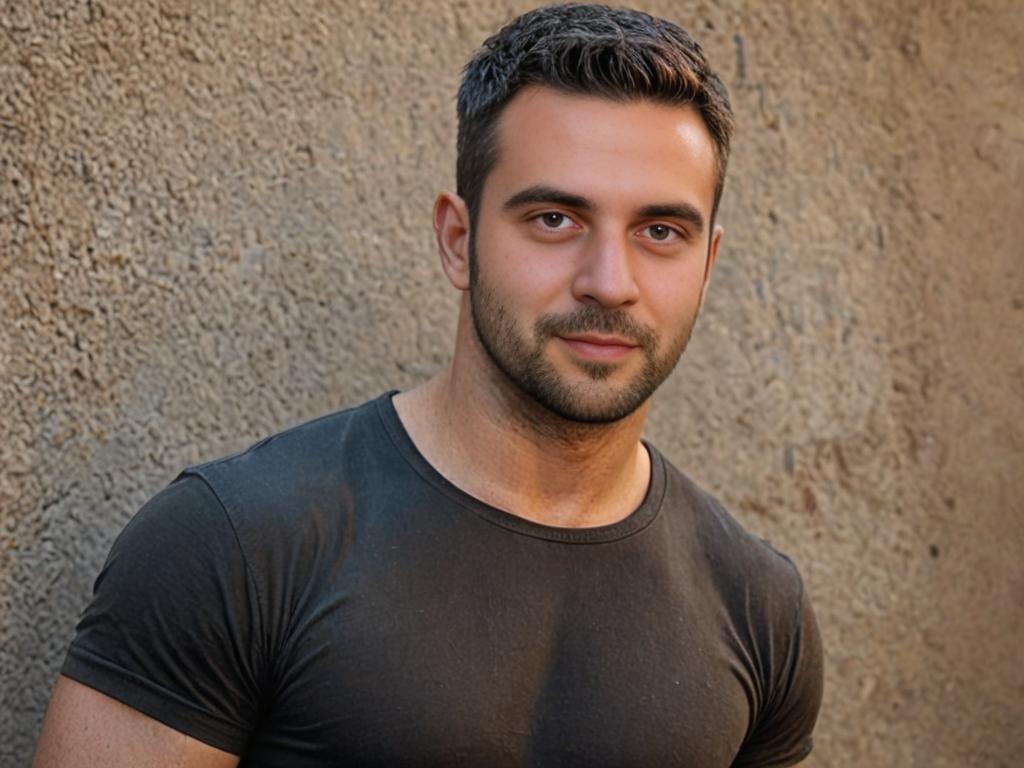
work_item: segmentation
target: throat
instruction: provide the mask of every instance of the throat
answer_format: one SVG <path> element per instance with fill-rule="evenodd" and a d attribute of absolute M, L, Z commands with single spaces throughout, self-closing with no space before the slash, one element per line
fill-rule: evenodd
<path fill-rule="evenodd" d="M 394 399 L 397 412 L 416 448 L 442 476 L 462 491 L 495 508 L 539 524 L 571 528 L 606 526 L 624 520 L 641 505 L 649 487 L 651 459 L 640 438 L 643 422 L 630 419 L 611 425 L 580 424 L 569 427 L 503 407 L 504 403 L 487 403 L 485 398 L 461 396 L 453 381 L 444 375 Z"/>

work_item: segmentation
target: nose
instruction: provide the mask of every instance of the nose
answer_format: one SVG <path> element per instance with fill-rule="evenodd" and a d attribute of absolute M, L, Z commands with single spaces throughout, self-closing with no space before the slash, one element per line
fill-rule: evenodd
<path fill-rule="evenodd" d="M 582 303 L 597 304 L 607 308 L 614 308 L 631 305 L 639 299 L 639 288 L 634 275 L 633 257 L 624 237 L 610 234 L 602 235 L 595 233 L 584 246 L 580 264 L 574 277 L 572 289 L 574 297 Z"/>

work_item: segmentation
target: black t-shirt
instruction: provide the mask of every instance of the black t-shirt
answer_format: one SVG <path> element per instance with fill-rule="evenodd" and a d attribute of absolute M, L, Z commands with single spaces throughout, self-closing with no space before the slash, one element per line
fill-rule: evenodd
<path fill-rule="evenodd" d="M 389 394 L 365 405 L 319 419 L 260 442 L 244 453 L 190 469 L 141 509 L 114 544 L 65 661 L 63 673 L 212 746 L 243 755 L 244 766 L 695 766 L 786 766 L 806 756 L 821 697 L 822 657 L 818 631 L 798 573 L 788 558 L 745 532 L 721 506 L 650 448 L 651 487 L 641 506 L 621 523 L 590 529 L 553 528 L 530 522 L 486 505 L 449 483 L 418 453 L 397 416 Z"/>

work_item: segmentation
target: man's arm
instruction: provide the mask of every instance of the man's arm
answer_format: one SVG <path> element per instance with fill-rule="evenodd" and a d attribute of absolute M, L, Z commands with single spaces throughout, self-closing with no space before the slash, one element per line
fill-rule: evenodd
<path fill-rule="evenodd" d="M 144 504 L 117 538 L 95 584 L 92 602 L 83 612 L 61 670 L 63 677 L 56 689 L 44 733 L 44 744 L 55 738 L 65 741 L 64 728 L 71 728 L 78 738 L 102 739 L 105 730 L 120 725 L 127 717 L 144 717 L 153 733 L 166 728 L 228 753 L 242 754 L 256 726 L 267 655 L 262 654 L 269 641 L 258 630 L 262 626 L 254 588 L 237 536 L 218 498 L 202 479 L 186 474 Z M 55 736 L 48 721 L 58 717 Z M 191 765 L 182 758 L 170 765 Z"/>
<path fill-rule="evenodd" d="M 60 676 L 54 690 L 44 722 L 32 768 L 89 768 L 96 766 L 115 768 L 231 768 L 238 765 L 239 757 L 205 744 L 167 726 L 95 690 L 64 676 Z"/>
<path fill-rule="evenodd" d="M 780 652 L 785 649 L 785 660 L 780 655 L 771 666 L 775 671 L 767 675 L 767 706 L 733 763 L 733 768 L 780 768 L 784 766 L 809 765 L 804 762 L 812 748 L 811 736 L 816 723 L 823 696 L 824 656 L 819 628 L 807 594 L 803 591 L 802 582 L 798 582 L 800 606 L 796 628 L 788 642 L 775 643 Z"/>

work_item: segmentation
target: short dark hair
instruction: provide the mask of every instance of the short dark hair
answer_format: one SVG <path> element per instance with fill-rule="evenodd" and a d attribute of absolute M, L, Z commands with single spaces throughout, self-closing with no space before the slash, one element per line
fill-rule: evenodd
<path fill-rule="evenodd" d="M 596 96 L 622 101 L 645 99 L 670 104 L 693 105 L 703 119 L 713 141 L 716 155 L 716 182 L 711 217 L 713 221 L 723 191 L 733 120 L 727 89 L 708 64 L 700 45 L 682 27 L 642 12 L 599 5 L 570 4 L 541 7 L 516 18 L 488 39 L 465 67 L 458 94 L 457 191 L 467 204 L 471 222 L 475 224 L 485 179 L 497 161 L 497 122 L 503 109 L 519 90 L 528 85 L 545 85 L 564 92 Z"/>

